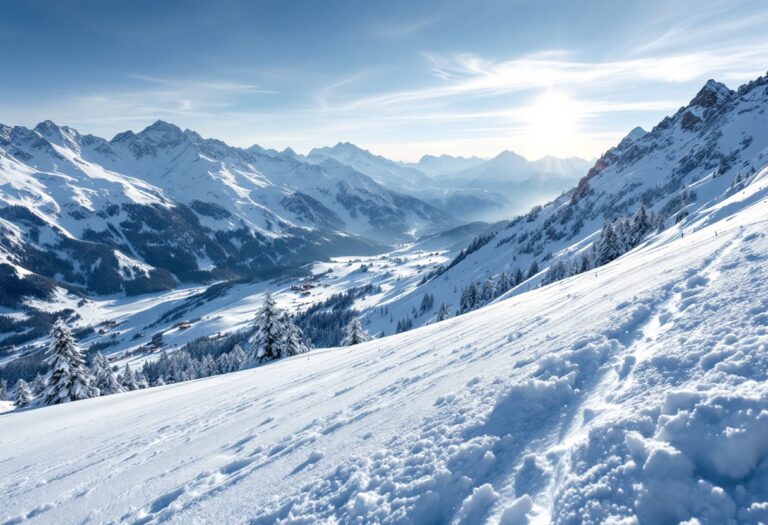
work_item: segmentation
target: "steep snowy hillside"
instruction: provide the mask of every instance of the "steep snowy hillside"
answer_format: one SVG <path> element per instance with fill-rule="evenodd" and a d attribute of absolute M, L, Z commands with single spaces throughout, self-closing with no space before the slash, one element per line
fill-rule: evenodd
<path fill-rule="evenodd" d="M 672 228 L 680 236 L 686 232 L 695 213 L 739 191 L 753 180 L 768 161 L 768 75 L 732 91 L 722 84 L 709 80 L 688 105 L 666 118 L 649 132 L 636 128 L 617 146 L 604 154 L 574 188 L 553 201 L 511 221 L 495 233 L 479 236 L 454 260 L 421 286 L 387 306 L 394 323 L 371 312 L 369 318 L 377 330 L 394 331 L 395 323 L 409 320 L 415 327 L 433 319 L 440 304 L 445 302 L 452 314 L 462 310 L 462 298 L 469 286 L 476 285 L 482 298 L 470 297 L 472 305 L 486 304 L 502 293 L 518 294 L 536 286 L 543 280 L 554 279 L 593 268 L 638 244 L 642 238 L 632 238 L 631 224 L 642 205 L 647 211 L 649 221 L 644 233 Z M 606 225 L 615 233 L 614 253 L 599 254 Z M 434 297 L 434 307 L 428 315 L 412 316 L 425 294 Z"/>
<path fill-rule="evenodd" d="M 504 300 L 460 317 L 357 346 L 321 350 L 233 374 L 44 408 L 0 414 L 0 518 L 9 523 L 399 523 L 736 523 L 764 523 L 768 518 L 768 330 L 768 170 L 762 170 L 743 187 L 691 212 L 689 220 L 654 236 L 633 251 L 600 268 Z"/>

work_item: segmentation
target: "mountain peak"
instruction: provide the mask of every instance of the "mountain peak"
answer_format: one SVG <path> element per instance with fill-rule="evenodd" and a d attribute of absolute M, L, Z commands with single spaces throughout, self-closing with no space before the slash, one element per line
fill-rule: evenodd
<path fill-rule="evenodd" d="M 58 130 L 61 128 L 51 120 L 44 120 L 35 126 L 34 130 L 42 133 L 49 132 L 54 130 Z"/>
<path fill-rule="evenodd" d="M 688 107 L 696 106 L 706 108 L 710 108 L 718 105 L 731 96 L 734 93 L 725 85 L 710 78 L 691 101 Z"/>
<path fill-rule="evenodd" d="M 61 146 L 73 147 L 77 147 L 79 140 L 79 134 L 73 129 L 67 126 L 60 126 L 49 120 L 44 120 L 36 125 L 34 130 L 51 142 Z"/>
<path fill-rule="evenodd" d="M 157 120 L 152 124 L 144 129 L 139 135 L 146 133 L 161 133 L 178 135 L 182 135 L 183 131 L 179 127 L 174 124 L 161 120 Z"/>

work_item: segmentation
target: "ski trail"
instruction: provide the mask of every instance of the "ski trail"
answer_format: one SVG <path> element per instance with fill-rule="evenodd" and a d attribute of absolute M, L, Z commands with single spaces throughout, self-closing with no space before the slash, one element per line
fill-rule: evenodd
<path fill-rule="evenodd" d="M 576 444 L 588 438 L 590 423 L 598 415 L 610 419 L 612 410 L 618 412 L 621 407 L 617 400 L 633 383 L 632 370 L 639 364 L 656 356 L 656 342 L 670 327 L 705 287 L 720 276 L 719 263 L 729 255 L 739 244 L 735 242 L 743 233 L 737 232 L 734 239 L 725 241 L 721 247 L 703 261 L 699 268 L 686 271 L 682 285 L 673 286 L 669 283 L 657 290 L 660 298 L 654 303 L 645 320 L 630 331 L 623 329 L 622 350 L 604 364 L 594 387 L 571 411 L 560 440 L 545 450 L 530 451 L 530 457 L 548 458 L 557 457 L 549 482 L 538 495 L 529 494 L 534 504 L 530 524 L 541 525 L 552 523 L 556 491 L 567 471 L 570 452 Z"/>

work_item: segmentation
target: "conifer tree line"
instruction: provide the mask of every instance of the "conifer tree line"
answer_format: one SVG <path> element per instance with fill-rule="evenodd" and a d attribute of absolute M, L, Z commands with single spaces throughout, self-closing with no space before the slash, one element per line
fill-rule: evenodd
<path fill-rule="evenodd" d="M 645 237 L 655 229 L 659 227 L 660 221 L 641 204 L 634 216 L 627 218 L 620 218 L 614 221 L 606 220 L 598 237 L 589 249 L 584 251 L 569 261 L 559 259 L 552 264 L 542 279 L 542 284 L 546 285 L 568 277 L 582 273 L 609 263 L 640 244 Z"/>
<path fill-rule="evenodd" d="M 52 329 L 50 343 L 44 359 L 49 371 L 43 376 L 38 374 L 31 385 L 21 378 L 14 386 L 11 397 L 5 379 L 0 380 L 0 399 L 11 399 L 19 409 L 37 405 L 52 405 L 195 379 L 234 371 L 306 352 L 310 349 L 310 344 L 291 316 L 279 309 L 271 295 L 267 294 L 251 329 L 228 336 L 223 342 L 209 342 L 208 337 L 188 343 L 183 349 L 170 353 L 164 352 L 157 361 L 147 361 L 139 368 L 132 369 L 127 362 L 120 371 L 114 370 L 101 352 L 96 352 L 91 358 L 90 366 L 86 365 L 86 357 L 63 319 L 56 320 Z M 355 317 L 348 328 L 345 340 L 348 345 L 364 342 L 371 339 Z"/>
<path fill-rule="evenodd" d="M 631 217 L 618 219 L 614 221 L 606 220 L 598 237 L 590 248 L 568 261 L 560 259 L 551 264 L 541 281 L 543 286 L 565 278 L 585 272 L 611 262 L 636 246 L 651 232 L 663 226 L 663 215 L 654 215 L 641 204 L 636 213 Z M 539 273 L 539 263 L 534 259 L 526 272 L 518 268 L 510 274 L 503 272 L 495 278 L 489 278 L 482 282 L 473 282 L 462 289 L 457 315 L 471 311 L 487 304 L 507 291 Z"/>

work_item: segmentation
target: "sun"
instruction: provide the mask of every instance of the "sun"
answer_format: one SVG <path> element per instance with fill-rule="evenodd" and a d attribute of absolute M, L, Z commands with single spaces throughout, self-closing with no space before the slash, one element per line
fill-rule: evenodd
<path fill-rule="evenodd" d="M 584 112 L 582 106 L 565 92 L 559 90 L 551 89 L 537 96 L 525 111 L 527 130 L 530 139 L 546 151 L 567 150 L 578 134 L 578 126 Z"/>

